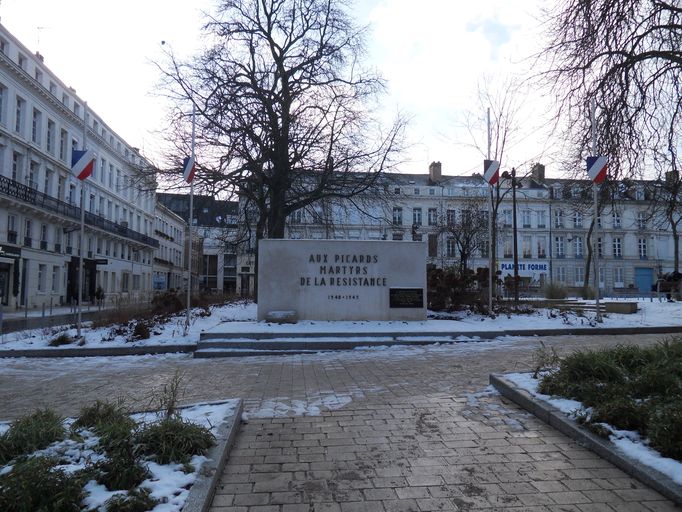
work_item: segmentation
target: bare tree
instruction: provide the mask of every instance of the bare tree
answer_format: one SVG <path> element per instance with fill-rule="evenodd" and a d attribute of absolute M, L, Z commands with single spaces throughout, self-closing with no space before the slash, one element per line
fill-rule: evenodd
<path fill-rule="evenodd" d="M 650 183 L 647 191 L 650 195 L 650 207 L 648 213 L 649 219 L 653 221 L 655 227 L 670 228 L 673 239 L 674 253 L 674 271 L 679 273 L 680 265 L 680 229 L 682 225 L 682 182 L 678 172 L 671 171 L 666 174 L 664 178 L 656 180 Z"/>
<path fill-rule="evenodd" d="M 541 55 L 547 66 L 544 76 L 558 97 L 559 111 L 564 120 L 574 148 L 574 163 L 581 161 L 590 145 L 588 106 L 593 100 L 597 107 L 597 144 L 600 153 L 608 155 L 610 177 L 614 179 L 639 176 L 649 164 L 655 151 L 669 155 L 670 170 L 678 170 L 679 137 L 682 106 L 680 102 L 682 65 L 682 8 L 677 1 L 661 0 L 560 0 L 548 15 L 548 45 Z"/>
<path fill-rule="evenodd" d="M 187 152 L 188 135 L 187 102 L 193 103 L 197 111 L 197 150 L 200 155 L 196 180 L 208 193 L 237 192 L 251 215 L 257 238 L 283 238 L 287 216 L 325 198 L 351 198 L 370 189 L 381 173 L 392 168 L 400 145 L 404 121 L 399 118 L 385 131 L 372 113 L 377 99 L 385 87 L 381 78 L 361 66 L 364 31 L 353 25 L 346 2 L 334 0 L 220 0 L 217 11 L 204 26 L 207 48 L 190 62 L 181 62 L 168 50 L 169 65 L 162 67 L 170 93 L 177 101 L 175 142 Z"/>
<path fill-rule="evenodd" d="M 441 220 L 441 230 L 450 238 L 454 241 L 459 255 L 459 272 L 462 276 L 468 267 L 469 261 L 476 250 L 480 249 L 487 240 L 488 234 L 488 224 L 487 215 L 483 215 L 482 212 L 487 212 L 487 208 L 485 200 L 482 196 L 481 198 L 466 202 L 456 216 L 454 212 L 447 214 L 446 218 Z"/>

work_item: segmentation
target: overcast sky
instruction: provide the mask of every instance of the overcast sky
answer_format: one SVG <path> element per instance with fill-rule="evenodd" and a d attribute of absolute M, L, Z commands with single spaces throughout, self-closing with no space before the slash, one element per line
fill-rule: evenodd
<path fill-rule="evenodd" d="M 444 174 L 464 175 L 481 169 L 483 156 L 470 147 L 471 137 L 462 126 L 468 112 L 483 118 L 485 114 L 477 99 L 478 88 L 486 81 L 498 83 L 527 72 L 540 40 L 538 24 L 540 0 L 356 0 L 355 14 L 358 24 L 370 24 L 369 59 L 389 83 L 389 94 L 384 103 L 387 112 L 401 111 L 412 117 L 407 137 L 412 146 L 401 168 L 403 172 L 426 172 L 430 161 L 442 161 Z M 75 88 L 78 94 L 104 121 L 130 144 L 152 157 L 158 148 L 158 131 L 163 130 L 165 106 L 162 99 L 154 95 L 158 74 L 152 62 L 162 60 L 161 41 L 168 41 L 179 55 L 192 55 L 201 46 L 200 29 L 203 11 L 211 10 L 215 0 L 119 0 L 114 2 L 97 0 L 0 0 L 0 22 L 32 52 L 38 51 L 45 57 L 45 63 L 63 82 Z M 509 165 L 549 159 L 547 141 L 540 128 L 546 121 L 540 117 L 539 99 L 537 91 L 527 98 L 523 121 L 524 129 L 510 153 Z M 484 125 L 475 132 L 481 145 L 485 145 Z"/>

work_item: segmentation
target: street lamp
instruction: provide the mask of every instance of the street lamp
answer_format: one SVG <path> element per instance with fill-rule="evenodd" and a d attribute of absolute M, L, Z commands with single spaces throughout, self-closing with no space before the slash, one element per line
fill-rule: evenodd
<path fill-rule="evenodd" d="M 518 252 L 517 229 L 517 219 L 516 196 L 516 189 L 522 187 L 521 183 L 518 183 L 516 179 L 516 173 L 515 168 L 512 168 L 511 173 L 504 171 L 501 176 L 507 179 L 511 179 L 512 194 L 513 236 L 513 252 L 514 282 L 514 302 L 516 306 L 518 306 L 519 296 L 518 285 L 519 281 L 518 264 Z"/>

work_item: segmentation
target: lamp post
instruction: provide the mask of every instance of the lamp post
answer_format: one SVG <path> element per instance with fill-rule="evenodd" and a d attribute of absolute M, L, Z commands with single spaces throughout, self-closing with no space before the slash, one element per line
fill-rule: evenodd
<path fill-rule="evenodd" d="M 504 178 L 511 179 L 512 193 L 512 212 L 513 234 L 513 246 L 514 286 L 514 302 L 515 306 L 518 306 L 519 296 L 518 285 L 519 281 L 518 264 L 518 251 L 517 228 L 516 188 L 521 186 L 516 182 L 516 173 L 515 168 L 512 168 L 511 173 L 505 171 L 502 175 Z"/>

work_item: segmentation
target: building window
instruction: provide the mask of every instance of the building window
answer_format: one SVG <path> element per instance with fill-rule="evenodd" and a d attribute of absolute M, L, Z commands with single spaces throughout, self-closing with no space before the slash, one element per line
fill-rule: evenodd
<path fill-rule="evenodd" d="M 24 245 L 28 247 L 32 247 L 32 221 L 29 219 L 25 219 L 24 240 Z"/>
<path fill-rule="evenodd" d="M 565 283 L 566 281 L 566 276 L 567 278 L 566 272 L 566 268 L 561 266 L 557 267 L 556 274 L 556 278 L 558 282 Z"/>
<path fill-rule="evenodd" d="M 422 209 L 420 208 L 413 208 L 412 214 L 413 212 L 412 225 L 418 226 L 422 225 Z"/>
<path fill-rule="evenodd" d="M 13 153 L 12 160 L 12 180 L 19 182 L 22 180 L 23 156 L 18 153 Z"/>
<path fill-rule="evenodd" d="M 546 237 L 542 236 L 538 236 L 540 237 L 537 237 L 537 252 L 538 258 L 545 258 L 547 257 L 546 250 Z"/>
<path fill-rule="evenodd" d="M 529 236 L 523 236 L 522 241 L 522 257 L 525 258 L 532 258 L 532 238 Z"/>
<path fill-rule="evenodd" d="M 639 238 L 638 241 L 638 248 L 639 258 L 645 260 L 643 259 L 647 259 L 647 242 L 646 238 Z"/>
<path fill-rule="evenodd" d="M 45 292 L 46 290 L 46 271 L 47 273 L 46 265 L 42 264 L 38 264 L 38 291 L 41 292 Z"/>
<path fill-rule="evenodd" d="M 647 227 L 646 212 L 639 211 L 637 215 L 637 227 L 639 230 L 643 230 L 647 229 Z"/>
<path fill-rule="evenodd" d="M 125 272 L 122 273 L 121 290 L 123 292 L 128 292 L 129 290 L 129 273 Z"/>
<path fill-rule="evenodd" d="M 622 242 L 621 238 L 613 238 L 612 242 L 613 254 L 614 258 L 622 258 Z"/>
<path fill-rule="evenodd" d="M 436 226 L 437 224 L 437 209 L 435 208 L 429 208 L 428 211 L 428 225 L 431 226 Z"/>
<path fill-rule="evenodd" d="M 396 225 L 402 225 L 403 222 L 402 217 L 402 208 L 400 207 L 394 207 L 393 210 L 393 224 Z"/>
<path fill-rule="evenodd" d="M 446 242 L 446 256 L 450 258 L 452 258 L 456 256 L 456 243 L 454 239 L 452 238 L 448 238 Z"/>
<path fill-rule="evenodd" d="M 17 244 L 16 216 L 10 214 L 7 218 L 8 219 L 7 228 L 7 243 Z"/>
<path fill-rule="evenodd" d="M 522 210 L 521 214 L 522 220 L 522 224 L 524 228 L 530 228 L 531 226 L 531 210 L 525 209 L 526 210 Z"/>
<path fill-rule="evenodd" d="M 62 129 L 61 128 L 60 135 L 59 157 L 61 161 L 66 161 L 67 157 L 67 148 L 68 134 L 66 130 Z"/>
<path fill-rule="evenodd" d="M 60 267 L 58 266 L 54 266 L 53 265 L 52 270 L 51 291 L 54 293 L 58 292 L 58 288 L 60 280 L 59 281 L 60 271 Z"/>
<path fill-rule="evenodd" d="M 420 189 L 415 187 L 413 190 L 414 195 L 420 195 Z"/>
<path fill-rule="evenodd" d="M 565 244 L 564 237 L 562 236 L 556 236 L 555 239 L 555 254 L 557 258 L 565 258 Z"/>
<path fill-rule="evenodd" d="M 22 133 L 23 126 L 24 122 L 26 103 L 23 99 L 17 96 L 16 98 L 15 119 L 15 126 L 14 128 L 16 133 Z"/>
<path fill-rule="evenodd" d="M 46 146 L 47 152 L 53 154 L 55 149 L 55 144 L 56 126 L 54 121 L 48 119 L 47 126 L 47 135 Z"/>
<path fill-rule="evenodd" d="M 582 286 L 584 283 L 584 267 L 582 266 L 578 266 L 576 267 L 575 268 L 575 286 Z"/>
<path fill-rule="evenodd" d="M 511 227 L 512 225 L 512 210 L 508 209 L 504 209 L 502 213 L 503 219 L 503 226 L 506 227 Z"/>
<path fill-rule="evenodd" d="M 399 195 L 400 193 L 400 189 L 401 191 L 400 187 L 394 187 L 394 193 L 395 195 Z"/>
<path fill-rule="evenodd" d="M 17 57 L 17 62 L 19 66 L 22 70 L 26 71 L 27 65 L 27 59 L 23 54 L 19 53 Z"/>
<path fill-rule="evenodd" d="M 618 229 L 622 227 L 622 222 L 620 213 L 616 212 L 612 213 L 613 228 L 614 228 Z"/>
<path fill-rule="evenodd" d="M 545 228 L 546 226 L 546 213 L 544 210 L 541 210 L 537 211 L 537 220 L 538 224 L 537 227 L 540 228 Z"/>
<path fill-rule="evenodd" d="M 448 209 L 446 212 L 446 221 L 448 226 L 454 226 L 456 223 L 456 210 L 452 209 Z"/>
<path fill-rule="evenodd" d="M 509 258 L 513 257 L 513 241 L 511 237 L 505 237 L 503 243 L 503 253 L 505 258 Z"/>
<path fill-rule="evenodd" d="M 603 247 L 602 240 L 603 239 L 599 238 L 597 240 L 597 252 L 598 258 L 602 258 L 603 256 Z"/>
<path fill-rule="evenodd" d="M 582 258 L 584 255 L 584 242 L 583 237 L 576 237 L 574 241 L 575 243 L 575 257 L 578 258 Z"/>
<path fill-rule="evenodd" d="M 564 227 L 563 216 L 563 211 L 561 210 L 555 210 L 554 213 L 554 227 L 557 228 L 562 228 Z"/>
<path fill-rule="evenodd" d="M 614 270 L 614 287 L 620 288 L 624 288 L 625 287 L 624 280 L 624 268 L 622 267 L 615 267 Z"/>
<path fill-rule="evenodd" d="M 32 122 L 31 141 L 36 144 L 40 145 L 41 141 L 42 117 L 42 113 L 38 110 L 34 108 L 32 115 Z"/>
<path fill-rule="evenodd" d="M 579 228 L 577 229 L 583 228 L 583 216 L 581 212 L 574 212 L 573 220 L 574 226 L 574 228 Z"/>
<path fill-rule="evenodd" d="M 0 84 L 0 123 L 6 124 L 6 108 L 8 93 L 7 88 L 2 84 Z"/>
<path fill-rule="evenodd" d="M 392 240 L 397 241 L 403 240 L 403 233 L 401 232 L 393 232 L 392 235 Z"/>
<path fill-rule="evenodd" d="M 428 237 L 428 257 L 433 258 L 437 257 L 438 247 L 438 236 L 435 234 L 429 234 Z"/>

